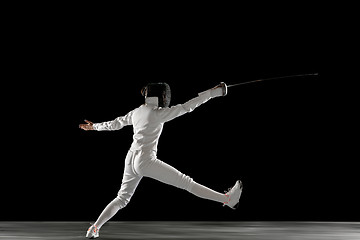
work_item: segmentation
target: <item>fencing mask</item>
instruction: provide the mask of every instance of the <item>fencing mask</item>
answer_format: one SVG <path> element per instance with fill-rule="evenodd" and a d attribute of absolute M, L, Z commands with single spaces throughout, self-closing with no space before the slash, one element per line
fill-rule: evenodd
<path fill-rule="evenodd" d="M 163 108 L 165 107 L 169 107 L 171 99 L 171 93 L 170 86 L 166 83 L 148 83 L 141 91 L 142 95 L 146 97 L 158 97 L 158 105 Z"/>

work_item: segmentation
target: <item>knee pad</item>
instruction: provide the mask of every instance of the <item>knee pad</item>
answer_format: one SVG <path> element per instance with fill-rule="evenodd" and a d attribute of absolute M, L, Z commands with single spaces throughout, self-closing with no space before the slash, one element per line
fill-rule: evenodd
<path fill-rule="evenodd" d="M 128 204 L 129 200 L 126 199 L 120 195 L 119 195 L 113 200 L 115 203 L 119 208 L 120 209 L 124 208 Z"/>

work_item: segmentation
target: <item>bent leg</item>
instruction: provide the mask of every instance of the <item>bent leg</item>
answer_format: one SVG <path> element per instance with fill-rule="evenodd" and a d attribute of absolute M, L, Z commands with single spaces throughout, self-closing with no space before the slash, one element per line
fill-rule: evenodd
<path fill-rule="evenodd" d="M 99 229 L 121 209 L 127 205 L 135 191 L 139 183 L 142 178 L 142 176 L 137 175 L 133 170 L 132 166 L 133 156 L 132 152 L 129 151 L 125 161 L 125 167 L 121 187 L 116 198 L 114 199 L 108 204 L 100 215 L 94 225 Z"/>
<path fill-rule="evenodd" d="M 227 201 L 227 196 L 204 186 L 195 182 L 192 178 L 182 173 L 173 167 L 157 159 L 150 161 L 140 169 L 141 175 L 155 179 L 162 182 L 179 188 L 184 189 L 197 196 L 206 199 L 223 203 Z"/>
<path fill-rule="evenodd" d="M 139 179 L 133 179 L 131 183 L 131 187 L 126 187 L 126 185 L 129 185 L 129 181 L 127 184 L 122 184 L 121 190 L 119 191 L 118 196 L 114 199 L 108 204 L 100 215 L 95 223 L 95 225 L 99 230 L 103 224 L 104 224 L 115 215 L 118 211 L 126 206 L 130 200 L 137 186 L 141 179 L 142 178 L 137 178 Z"/>

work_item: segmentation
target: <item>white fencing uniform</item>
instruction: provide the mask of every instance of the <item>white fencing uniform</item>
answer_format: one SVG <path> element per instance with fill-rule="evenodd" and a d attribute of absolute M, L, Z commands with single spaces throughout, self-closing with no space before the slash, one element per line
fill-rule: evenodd
<path fill-rule="evenodd" d="M 200 197 L 223 203 L 227 201 L 225 194 L 221 194 L 195 182 L 192 178 L 180 172 L 171 166 L 159 160 L 156 156 L 158 141 L 162 131 L 164 123 L 184 114 L 190 112 L 213 97 L 222 96 L 222 88 L 216 88 L 200 93 L 199 96 L 183 104 L 165 108 L 158 107 L 158 97 L 146 97 L 145 104 L 129 112 L 126 116 L 119 117 L 112 121 L 93 124 L 94 129 L 99 131 L 108 130 L 118 130 L 128 125 L 133 125 L 134 132 L 132 145 L 126 156 L 124 171 L 121 188 L 118 193 L 117 197 L 111 202 L 108 205 L 101 214 L 95 224 L 99 229 L 107 221 L 119 210 L 127 205 L 131 198 L 142 177 L 149 177 L 182 189 L 184 189 Z"/>

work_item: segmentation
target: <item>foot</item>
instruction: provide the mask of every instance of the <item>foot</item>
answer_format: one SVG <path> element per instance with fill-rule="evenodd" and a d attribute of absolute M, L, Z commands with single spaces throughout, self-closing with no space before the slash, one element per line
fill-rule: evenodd
<path fill-rule="evenodd" d="M 239 202 L 240 197 L 242 193 L 243 185 L 241 181 L 239 179 L 234 186 L 233 188 L 232 188 L 225 194 L 228 198 L 227 202 L 224 202 L 224 207 L 225 205 L 233 209 L 236 209 Z"/>
<path fill-rule="evenodd" d="M 94 224 L 91 226 L 90 226 L 86 234 L 86 238 L 93 239 L 98 238 L 99 236 L 99 231 L 96 225 Z"/>

